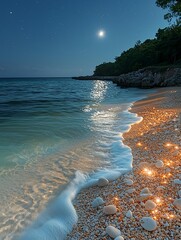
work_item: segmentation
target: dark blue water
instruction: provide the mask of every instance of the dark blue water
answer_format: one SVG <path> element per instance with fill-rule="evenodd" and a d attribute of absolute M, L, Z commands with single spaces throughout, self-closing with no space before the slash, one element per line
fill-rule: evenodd
<path fill-rule="evenodd" d="M 146 90 L 124 89 L 119 88 L 108 81 L 78 81 L 67 78 L 35 78 L 33 79 L 0 79 L 0 196 L 1 197 L 0 236 L 3 239 L 11 239 L 32 222 L 45 207 L 50 200 L 60 194 L 64 186 L 73 179 L 76 171 L 80 171 L 84 173 L 89 173 L 105 168 L 110 169 L 121 168 L 130 169 L 132 159 L 130 150 L 123 145 L 121 139 L 121 134 L 128 129 L 131 124 L 139 120 L 135 115 L 128 112 L 128 109 L 134 101 L 142 98 L 147 94 Z M 121 160 L 119 156 L 123 156 Z"/>

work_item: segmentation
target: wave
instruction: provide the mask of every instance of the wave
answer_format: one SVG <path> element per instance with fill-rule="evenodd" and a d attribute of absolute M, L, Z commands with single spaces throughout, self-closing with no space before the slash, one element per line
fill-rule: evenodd
<path fill-rule="evenodd" d="M 132 168 L 132 156 L 131 149 L 123 144 L 122 139 L 123 141 L 122 133 L 116 137 L 110 146 L 110 148 L 112 159 L 111 164 L 113 165 L 108 168 L 100 169 L 96 171 L 89 175 L 85 175 L 79 171 L 76 171 L 75 178 L 71 181 L 67 187 L 47 208 L 29 228 L 24 232 L 20 238 L 20 240 L 62 240 L 66 238 L 67 234 L 72 231 L 73 226 L 77 223 L 78 217 L 76 211 L 73 205 L 73 201 L 81 189 L 85 188 L 90 187 L 96 184 L 99 178 L 103 176 L 110 180 L 114 180 L 118 178 L 123 174 L 131 170 Z M 143 120 L 135 114 L 131 113 L 128 110 L 123 112 L 127 115 L 128 123 L 126 126 L 124 124 L 124 132 L 128 131 L 133 123 Z"/>

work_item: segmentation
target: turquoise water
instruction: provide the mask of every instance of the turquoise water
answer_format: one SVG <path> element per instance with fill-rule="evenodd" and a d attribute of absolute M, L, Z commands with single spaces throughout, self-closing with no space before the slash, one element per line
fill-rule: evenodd
<path fill-rule="evenodd" d="M 1 201 L 0 212 L 0 239 L 14 239 L 35 220 L 43 210 L 48 208 L 57 196 L 61 196 L 62 190 L 67 188 L 67 184 L 73 180 L 78 171 L 89 174 L 90 179 L 105 168 L 108 173 L 115 169 L 119 169 L 130 170 L 132 158 L 130 149 L 126 148 L 122 143 L 122 133 L 129 129 L 130 125 L 139 120 L 135 115 L 128 112 L 128 109 L 133 102 L 146 96 L 147 90 L 130 89 L 128 90 L 119 88 L 108 81 L 76 81 L 69 78 L 38 78 L 36 79 L 0 79 L 0 85 L 1 89 L 0 98 L 0 194 Z M 34 235 L 33 239 L 41 239 L 39 233 Z M 52 235 L 50 239 L 56 239 L 56 232 L 55 237 Z"/>

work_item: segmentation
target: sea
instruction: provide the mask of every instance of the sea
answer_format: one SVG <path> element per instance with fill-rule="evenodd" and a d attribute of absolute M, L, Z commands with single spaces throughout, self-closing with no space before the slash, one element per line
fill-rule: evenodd
<path fill-rule="evenodd" d="M 0 240 L 50 240 L 65 239 L 68 232 L 70 232 L 77 219 L 77 214 L 72 203 L 78 193 L 81 189 L 95 184 L 100 177 L 105 177 L 111 180 L 116 179 L 122 174 L 132 169 L 132 156 L 131 149 L 123 144 L 123 138 L 122 134 L 130 129 L 131 125 L 142 119 L 129 111 L 134 102 L 146 97 L 150 91 L 141 89 L 123 89 L 117 86 L 110 81 L 80 81 L 69 78 L 10 78 L 8 79 L 0 79 Z"/>

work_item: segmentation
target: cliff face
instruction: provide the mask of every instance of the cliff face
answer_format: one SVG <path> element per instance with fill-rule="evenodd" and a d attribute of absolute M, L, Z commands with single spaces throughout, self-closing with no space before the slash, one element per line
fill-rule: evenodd
<path fill-rule="evenodd" d="M 143 69 L 126 74 L 121 75 L 117 78 L 113 80 L 113 82 L 122 87 L 129 87 L 148 88 L 160 87 L 173 86 L 181 86 L 181 68 L 168 68 L 168 69 L 162 72 L 163 71 L 157 71 L 153 69 Z"/>

